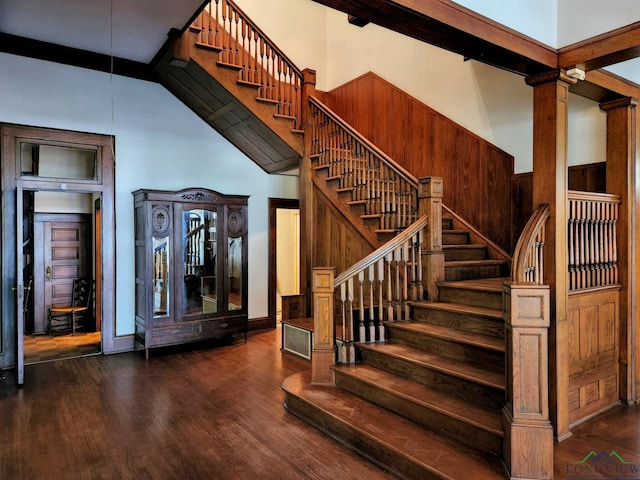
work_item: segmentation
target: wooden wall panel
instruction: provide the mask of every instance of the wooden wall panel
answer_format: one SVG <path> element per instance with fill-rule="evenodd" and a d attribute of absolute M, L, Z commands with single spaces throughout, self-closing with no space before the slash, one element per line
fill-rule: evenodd
<path fill-rule="evenodd" d="M 314 226 L 312 267 L 335 267 L 338 275 L 373 251 L 373 249 L 366 240 L 361 237 L 351 223 L 346 220 L 318 191 L 314 190 L 313 202 L 314 206 Z"/>
<path fill-rule="evenodd" d="M 619 354 L 616 339 L 619 334 L 619 290 L 615 288 L 594 292 L 573 293 L 569 297 L 567 319 L 568 324 L 569 380 L 569 424 L 573 426 L 595 414 L 619 402 L 618 386 L 619 382 Z"/>
<path fill-rule="evenodd" d="M 513 157 L 472 133 L 373 73 L 370 72 L 323 95 L 327 105 L 393 159 L 418 178 L 425 176 L 442 176 L 444 188 L 444 203 L 507 251 L 511 251 L 511 208 L 504 198 L 511 198 L 511 178 L 513 174 Z"/>

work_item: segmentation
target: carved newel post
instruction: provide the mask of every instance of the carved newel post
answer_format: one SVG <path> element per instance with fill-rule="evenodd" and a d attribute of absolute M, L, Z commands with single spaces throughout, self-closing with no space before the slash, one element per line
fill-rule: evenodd
<path fill-rule="evenodd" d="M 312 385 L 334 385 L 334 374 L 331 367 L 335 362 L 334 333 L 334 290 L 335 268 L 331 267 L 315 267 L 313 271 L 313 314 L 314 322 L 312 364 Z"/>
<path fill-rule="evenodd" d="M 444 253 L 442 249 L 442 211 L 443 181 L 441 177 L 424 177 L 419 180 L 419 188 L 418 199 L 420 216 L 428 215 L 428 224 L 423 236 L 421 248 L 423 262 L 423 275 L 428 300 L 438 300 L 437 282 L 444 280 Z"/>
<path fill-rule="evenodd" d="M 549 287 L 545 285 L 521 284 L 505 283 L 503 289 L 503 318 L 505 322 L 506 344 L 506 396 L 502 422 L 504 433 L 503 457 L 511 479 L 553 479 L 553 429 L 549 417 L 548 376 L 548 333 L 550 322 L 550 302 Z"/>

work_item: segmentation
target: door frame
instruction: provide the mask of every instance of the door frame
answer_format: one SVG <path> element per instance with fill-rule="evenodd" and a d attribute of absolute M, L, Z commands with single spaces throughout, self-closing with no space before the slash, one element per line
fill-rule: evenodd
<path fill-rule="evenodd" d="M 277 311 L 276 300 L 277 278 L 277 263 L 276 259 L 277 247 L 277 209 L 300 209 L 299 203 L 299 199 L 288 199 L 268 198 L 268 226 L 269 234 L 268 257 L 269 261 L 268 270 L 268 310 L 269 328 L 276 328 L 276 315 Z M 301 258 L 301 270 L 304 263 Z M 300 292 L 304 291 L 301 286 Z M 304 278 L 301 274 L 300 279 Z"/>
<path fill-rule="evenodd" d="M 101 298 L 102 338 L 102 352 L 107 353 L 127 349 L 128 339 L 119 340 L 116 335 L 115 300 L 116 295 L 115 280 L 115 140 L 113 136 L 8 124 L 0 124 L 2 180 L 2 243 L 0 288 L 2 299 L 2 322 L 0 348 L 0 368 L 11 368 L 18 365 L 17 337 L 18 329 L 16 296 L 12 289 L 24 287 L 17 284 L 16 263 L 16 219 L 17 211 L 16 192 L 19 181 L 24 190 L 43 191 L 59 191 L 91 194 L 100 198 L 101 216 L 100 226 L 102 270 L 101 287 L 95 294 Z M 23 141 L 36 144 L 62 145 L 86 149 L 95 149 L 97 153 L 96 178 L 91 180 L 81 180 L 61 178 L 47 178 L 22 175 L 19 166 L 19 144 Z"/>

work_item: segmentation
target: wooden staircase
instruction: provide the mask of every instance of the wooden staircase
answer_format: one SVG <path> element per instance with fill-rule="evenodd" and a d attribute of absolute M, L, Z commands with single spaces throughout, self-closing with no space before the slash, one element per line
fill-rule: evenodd
<path fill-rule="evenodd" d="M 218 0 L 210 4 L 184 32 L 174 32 L 155 62 L 154 70 L 163 85 L 206 122 L 268 173 L 279 173 L 298 168 L 302 153 L 302 130 L 298 129 L 298 99 L 302 75 L 232 2 Z M 254 58 L 261 48 L 262 60 Z M 244 22 L 241 29 L 236 28 L 240 21 Z"/>
<path fill-rule="evenodd" d="M 411 302 L 411 321 L 386 323 L 387 341 L 383 343 L 357 343 L 357 365 L 333 367 L 336 387 L 311 386 L 306 373 L 291 377 L 282 385 L 286 395 L 285 405 L 288 410 L 400 478 L 419 479 L 495 479 L 506 478 L 501 458 L 503 437 L 501 410 L 505 400 L 505 347 L 502 314 L 502 284 L 508 268 L 506 261 L 489 259 L 486 246 L 469 244 L 469 232 L 453 229 L 452 219 L 443 219 L 443 231 L 446 280 L 439 283 L 440 297 L 439 302 Z"/>

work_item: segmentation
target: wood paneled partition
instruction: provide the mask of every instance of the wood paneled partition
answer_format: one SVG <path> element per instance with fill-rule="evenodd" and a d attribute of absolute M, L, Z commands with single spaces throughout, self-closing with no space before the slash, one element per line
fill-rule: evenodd
<path fill-rule="evenodd" d="M 467 130 L 375 74 L 370 72 L 323 95 L 322 101 L 404 168 L 416 177 L 437 176 L 443 178 L 444 196 L 443 202 L 508 252 L 513 249 L 510 224 L 511 214 L 509 202 L 504 202 L 505 198 L 511 198 L 511 178 L 513 174 L 513 157 Z"/>

